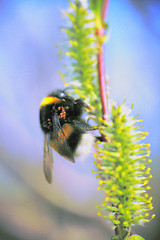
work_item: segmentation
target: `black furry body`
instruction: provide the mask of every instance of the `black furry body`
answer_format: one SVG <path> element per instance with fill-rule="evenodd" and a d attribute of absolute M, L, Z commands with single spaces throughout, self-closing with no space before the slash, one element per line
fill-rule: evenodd
<path fill-rule="evenodd" d="M 81 141 L 83 134 L 94 129 L 82 119 L 82 115 L 85 110 L 90 108 L 80 99 L 75 99 L 69 96 L 64 92 L 66 91 L 58 90 L 53 92 L 43 99 L 40 105 L 40 125 L 42 130 L 44 134 L 44 148 L 43 167 L 45 176 L 48 183 L 52 182 L 53 157 L 51 147 L 62 156 L 66 159 L 72 162 L 75 162 L 75 159 L 74 159 L 77 148 Z M 84 145 L 88 148 L 87 144 Z"/>
<path fill-rule="evenodd" d="M 71 97 L 64 93 L 64 91 L 58 90 L 54 92 L 53 92 L 46 97 L 52 97 L 56 100 L 52 102 L 44 105 L 45 106 L 40 107 L 40 125 L 43 132 L 49 136 L 50 141 L 54 140 L 56 137 L 58 142 L 58 134 L 59 128 L 61 128 L 63 132 L 63 127 L 66 123 L 70 128 L 70 133 L 68 132 L 66 127 L 64 132 L 65 136 L 65 140 L 71 150 L 71 151 L 74 155 L 74 153 L 81 139 L 82 134 L 86 132 L 89 128 L 89 125 L 82 120 L 82 112 L 83 114 L 85 108 L 89 108 L 88 107 L 81 99 L 76 99 L 76 100 L 72 97 Z M 53 133 L 55 128 L 57 128 L 57 135 Z M 55 114 L 58 117 L 55 121 Z M 59 122 L 56 121 L 59 120 Z"/>

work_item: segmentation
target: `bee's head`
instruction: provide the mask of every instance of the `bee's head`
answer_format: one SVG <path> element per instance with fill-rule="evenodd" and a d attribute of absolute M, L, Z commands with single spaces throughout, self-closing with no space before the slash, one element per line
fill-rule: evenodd
<path fill-rule="evenodd" d="M 49 94 L 49 96 L 57 97 L 58 99 L 62 99 L 66 97 L 67 96 L 65 92 L 62 90 L 57 90 Z"/>

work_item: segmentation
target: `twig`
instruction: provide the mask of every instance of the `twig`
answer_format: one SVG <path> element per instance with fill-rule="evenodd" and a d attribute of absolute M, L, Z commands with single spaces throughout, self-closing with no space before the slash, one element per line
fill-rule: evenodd
<path fill-rule="evenodd" d="M 108 101 L 107 96 L 106 83 L 105 74 L 104 57 L 104 48 L 102 43 L 100 41 L 99 45 L 98 56 L 98 68 L 99 76 L 100 92 L 102 104 L 102 118 L 105 120 L 107 120 L 108 108 Z M 102 8 L 102 14 L 101 12 L 102 21 L 102 25 L 98 27 L 96 31 L 96 35 L 101 39 L 103 37 L 104 33 L 104 24 L 105 15 L 108 10 L 109 2 L 108 0 L 104 0 Z"/>

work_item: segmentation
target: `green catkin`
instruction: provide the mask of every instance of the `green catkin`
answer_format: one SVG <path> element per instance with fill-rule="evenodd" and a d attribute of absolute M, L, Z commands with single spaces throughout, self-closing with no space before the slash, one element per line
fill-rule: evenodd
<path fill-rule="evenodd" d="M 68 19 L 68 23 L 67 27 L 63 27 L 63 31 L 65 32 L 67 38 L 66 41 L 65 56 L 64 56 L 66 64 L 66 73 L 60 73 L 66 87 L 70 88 L 71 92 L 81 98 L 86 100 L 84 101 L 92 108 L 92 115 L 96 117 L 98 123 L 97 115 L 99 118 L 101 115 L 101 108 L 99 92 L 98 76 L 97 67 L 97 50 L 98 48 L 97 39 L 95 35 L 94 16 L 92 12 L 88 9 L 83 8 L 81 2 L 76 0 L 73 4 L 70 0 L 69 2 L 71 10 L 68 12 L 64 12 Z"/>
<path fill-rule="evenodd" d="M 111 117 L 107 124 L 102 120 L 103 125 L 100 126 L 100 131 L 103 135 L 111 140 L 111 142 L 103 142 L 99 144 L 96 144 L 98 154 L 94 157 L 101 163 L 96 164 L 98 169 L 97 174 L 101 176 L 103 180 L 100 179 L 98 189 L 103 190 L 106 194 L 105 201 L 98 208 L 106 213 L 98 213 L 101 215 L 110 220 L 115 226 L 120 225 L 121 232 L 126 232 L 126 227 L 129 236 L 129 230 L 133 224 L 145 222 L 149 222 L 154 216 L 149 217 L 148 211 L 153 209 L 151 201 L 153 199 L 145 192 L 151 188 L 147 185 L 149 180 L 152 176 L 150 174 L 150 168 L 145 165 L 152 160 L 146 158 L 150 155 L 149 144 L 142 143 L 142 141 L 147 134 L 143 132 L 135 126 L 137 122 L 135 117 L 133 120 L 127 113 L 125 103 L 121 105 L 112 105 Z"/>

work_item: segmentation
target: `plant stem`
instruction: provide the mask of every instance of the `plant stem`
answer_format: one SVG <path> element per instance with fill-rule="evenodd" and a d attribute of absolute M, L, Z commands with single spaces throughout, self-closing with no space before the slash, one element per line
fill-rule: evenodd
<path fill-rule="evenodd" d="M 98 56 L 98 67 L 99 77 L 100 91 L 102 106 L 102 118 L 105 120 L 107 120 L 108 108 L 108 101 L 107 96 L 106 83 L 105 74 L 104 57 L 104 47 L 102 43 L 100 41 L 99 45 Z M 103 37 L 104 33 L 104 22 L 106 11 L 107 10 L 108 10 L 109 1 L 108 0 L 104 0 L 102 8 L 101 16 L 101 20 L 102 24 L 96 29 L 96 34 L 99 38 L 100 40 Z"/>
<path fill-rule="evenodd" d="M 98 59 L 98 66 L 99 78 L 100 90 L 102 105 L 102 118 L 105 120 L 107 120 L 108 107 L 107 93 L 106 88 L 105 70 L 104 61 L 104 50 L 102 44 L 99 46 Z M 99 37 L 100 36 L 104 36 L 103 35 L 104 30 L 102 29 L 101 28 L 98 32 Z"/>
<path fill-rule="evenodd" d="M 108 12 L 109 6 L 109 0 L 104 0 L 102 8 L 102 19 L 104 22 L 105 17 Z"/>

